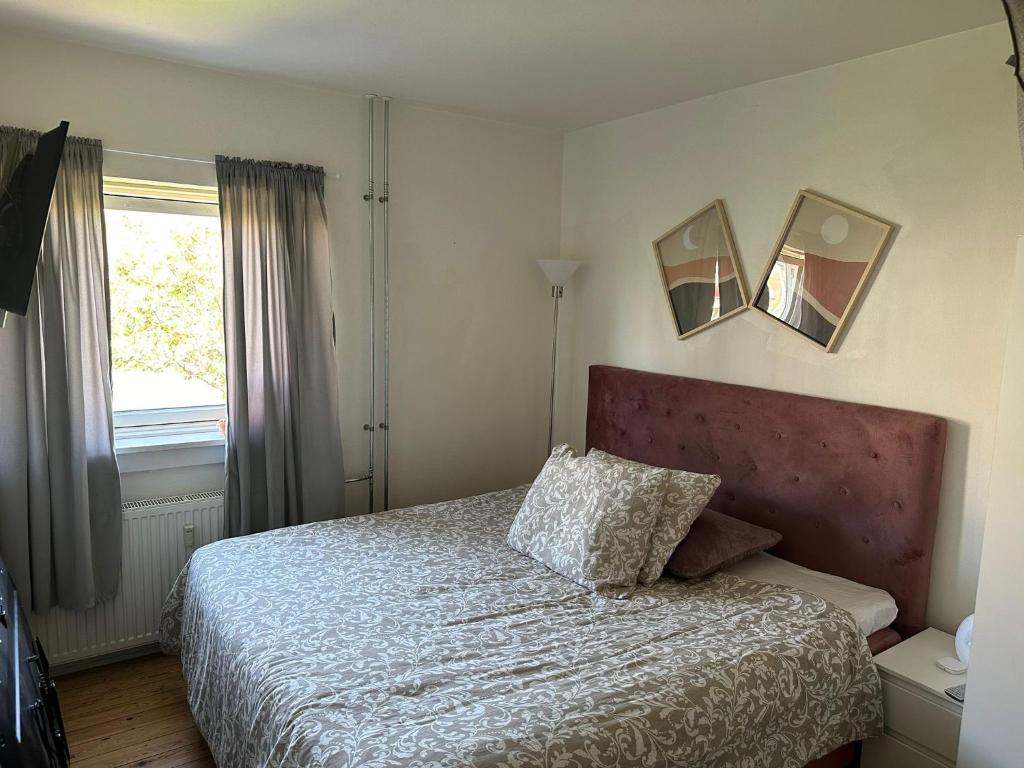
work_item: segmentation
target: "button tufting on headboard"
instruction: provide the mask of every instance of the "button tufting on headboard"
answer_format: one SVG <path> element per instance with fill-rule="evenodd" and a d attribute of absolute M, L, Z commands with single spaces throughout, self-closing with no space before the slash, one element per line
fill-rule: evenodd
<path fill-rule="evenodd" d="M 772 552 L 788 560 L 888 590 L 901 610 L 894 626 L 904 637 L 924 628 L 946 433 L 946 420 L 923 414 L 605 366 L 591 366 L 586 445 L 649 464 L 721 474 L 723 481 L 711 504 L 729 514 L 779 531 L 784 537 Z"/>

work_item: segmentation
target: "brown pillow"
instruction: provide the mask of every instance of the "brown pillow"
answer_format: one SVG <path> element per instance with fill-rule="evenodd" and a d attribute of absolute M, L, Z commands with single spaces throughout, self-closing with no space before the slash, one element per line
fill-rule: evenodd
<path fill-rule="evenodd" d="M 694 522 L 685 538 L 675 549 L 666 567 L 666 571 L 681 578 L 697 578 L 710 575 L 751 555 L 774 546 L 782 539 L 782 535 L 775 531 L 755 525 L 710 509 L 705 509 Z"/>

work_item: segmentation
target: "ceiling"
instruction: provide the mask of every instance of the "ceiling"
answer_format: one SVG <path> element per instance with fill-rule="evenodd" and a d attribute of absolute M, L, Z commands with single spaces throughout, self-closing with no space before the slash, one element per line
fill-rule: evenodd
<path fill-rule="evenodd" d="M 354 93 L 376 92 L 396 98 L 561 130 L 582 127 L 752 83 L 791 74 L 1003 20 L 1000 0 L 300 0 L 0 0 L 0 27 L 31 29 L 69 40 L 172 60 L 280 77 Z"/>

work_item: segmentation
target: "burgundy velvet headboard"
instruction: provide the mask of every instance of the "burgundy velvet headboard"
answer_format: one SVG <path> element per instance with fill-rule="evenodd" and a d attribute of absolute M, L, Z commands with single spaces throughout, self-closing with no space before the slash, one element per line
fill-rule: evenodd
<path fill-rule="evenodd" d="M 946 420 L 925 414 L 843 402 L 689 378 L 597 365 L 590 367 L 586 445 L 648 464 L 722 475 L 723 481 L 710 505 L 724 513 L 779 531 L 784 538 L 771 552 L 792 562 L 887 590 L 900 608 L 894 628 L 906 638 L 924 628 L 946 437 Z"/>

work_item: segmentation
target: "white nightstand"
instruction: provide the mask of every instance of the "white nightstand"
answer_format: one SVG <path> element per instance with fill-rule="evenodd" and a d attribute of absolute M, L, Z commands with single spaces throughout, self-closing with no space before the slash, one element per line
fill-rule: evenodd
<path fill-rule="evenodd" d="M 928 629 L 874 657 L 881 677 L 885 714 L 885 737 L 864 741 L 861 768 L 951 768 L 955 766 L 963 706 L 944 694 L 944 689 L 967 682 L 967 675 L 950 675 L 934 665 L 937 658 L 955 656 L 954 637 L 936 629 Z"/>

